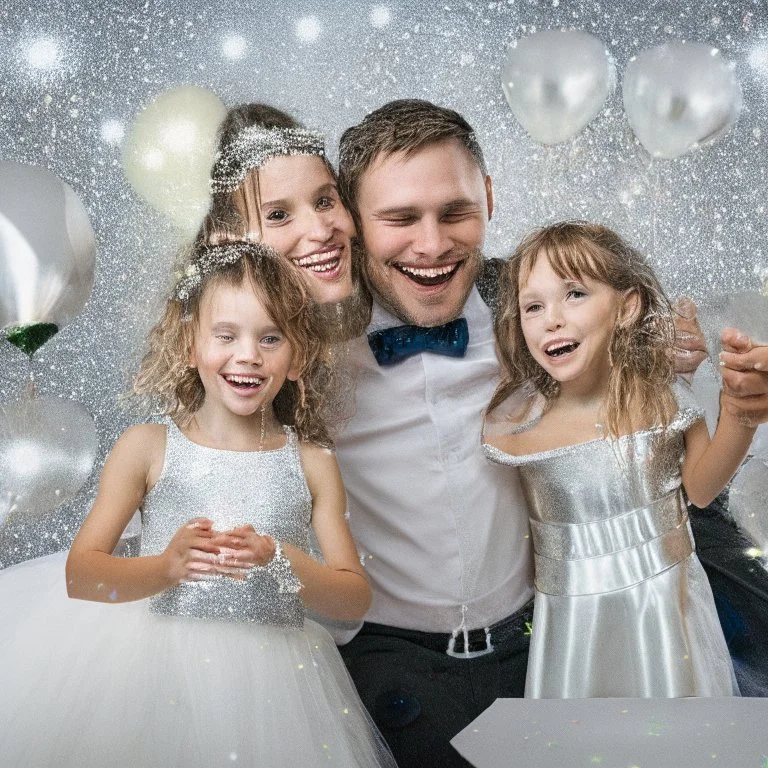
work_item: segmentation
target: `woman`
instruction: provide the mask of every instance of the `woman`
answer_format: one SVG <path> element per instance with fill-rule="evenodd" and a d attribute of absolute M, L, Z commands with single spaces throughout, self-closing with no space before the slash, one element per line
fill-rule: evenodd
<path fill-rule="evenodd" d="M 322 133 L 305 129 L 290 116 L 268 105 L 253 103 L 231 108 L 220 127 L 218 153 L 212 172 L 213 203 L 197 239 L 212 242 L 250 240 L 264 243 L 273 247 L 300 269 L 312 297 L 319 304 L 338 303 L 353 293 L 351 242 L 355 232 L 353 223 L 338 194 L 335 172 L 326 157 Z"/>

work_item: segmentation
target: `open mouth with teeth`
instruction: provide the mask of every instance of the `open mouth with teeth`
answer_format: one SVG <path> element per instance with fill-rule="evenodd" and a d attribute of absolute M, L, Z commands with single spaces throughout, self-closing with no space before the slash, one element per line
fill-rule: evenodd
<path fill-rule="evenodd" d="M 254 376 L 234 375 L 226 374 L 222 377 L 234 388 L 243 391 L 255 391 L 263 384 L 264 379 Z"/>
<path fill-rule="evenodd" d="M 294 260 L 296 265 L 314 274 L 329 277 L 337 275 L 341 266 L 343 248 L 339 247 L 330 251 L 308 255 Z"/>
<path fill-rule="evenodd" d="M 424 268 L 421 268 L 399 264 L 394 264 L 394 267 L 401 273 L 419 285 L 427 287 L 439 285 L 448 282 L 455 275 L 462 263 L 461 261 L 450 265 Z"/>
<path fill-rule="evenodd" d="M 580 343 L 573 341 L 568 342 L 559 342 L 548 346 L 545 350 L 545 354 L 553 358 L 558 358 L 575 351 L 578 347 Z"/>

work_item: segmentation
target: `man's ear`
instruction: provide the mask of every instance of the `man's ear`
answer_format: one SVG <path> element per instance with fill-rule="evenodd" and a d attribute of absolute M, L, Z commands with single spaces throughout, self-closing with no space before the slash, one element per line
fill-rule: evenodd
<path fill-rule="evenodd" d="M 491 221 L 494 205 L 493 190 L 491 177 L 487 174 L 485 177 L 485 183 L 487 203 L 488 211 L 488 220 Z"/>
<path fill-rule="evenodd" d="M 631 327 L 639 318 L 642 304 L 639 293 L 636 289 L 632 288 L 625 291 L 617 318 L 617 326 L 625 329 Z"/>

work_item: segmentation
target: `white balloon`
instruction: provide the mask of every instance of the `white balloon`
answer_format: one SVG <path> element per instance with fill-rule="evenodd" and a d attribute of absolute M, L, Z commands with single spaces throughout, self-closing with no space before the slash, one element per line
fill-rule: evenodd
<path fill-rule="evenodd" d="M 588 33 L 577 30 L 545 30 L 518 41 L 508 50 L 506 62 L 502 71 L 502 86 L 508 103 L 514 115 L 531 137 L 542 144 L 555 144 L 568 139 L 583 129 L 599 112 L 609 95 L 615 88 L 615 67 L 602 42 Z"/>
<path fill-rule="evenodd" d="M 167 216 L 185 234 L 194 234 L 210 204 L 209 180 L 215 152 L 217 130 L 226 113 L 226 107 L 215 94 L 201 87 L 187 86 L 173 89 L 160 95 L 137 116 L 130 128 L 123 150 L 122 161 L 126 177 L 139 195 L 154 208 Z"/>
<path fill-rule="evenodd" d="M 37 515 L 50 511 L 60 504 L 74 497 L 90 474 L 94 464 L 98 447 L 98 440 L 94 423 L 88 411 L 80 404 L 69 400 L 56 398 L 38 398 L 0 406 L 0 513 Z"/>
<path fill-rule="evenodd" d="M 741 88 L 733 69 L 717 50 L 706 44 L 677 42 L 663 45 L 641 52 L 628 63 L 623 84 L 623 98 L 626 113 L 631 126 L 637 137 L 648 152 L 655 157 L 674 158 L 702 146 L 712 143 L 726 133 L 738 118 L 742 102 Z"/>

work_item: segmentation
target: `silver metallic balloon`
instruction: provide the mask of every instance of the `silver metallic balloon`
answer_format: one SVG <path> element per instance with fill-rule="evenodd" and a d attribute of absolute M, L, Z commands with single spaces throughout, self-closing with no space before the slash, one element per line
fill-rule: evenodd
<path fill-rule="evenodd" d="M 85 207 L 72 189 L 51 172 L 41 167 L 0 160 L 0 307 L 0 329 L 44 323 L 60 328 L 79 314 L 90 294 L 94 280 L 95 238 Z"/>
<path fill-rule="evenodd" d="M 502 86 L 508 103 L 514 115 L 531 137 L 542 144 L 555 144 L 566 140 L 581 131 L 599 112 L 615 85 L 615 67 L 602 42 L 590 34 L 579 30 L 545 30 L 518 41 L 509 48 L 502 72 Z"/>
<path fill-rule="evenodd" d="M 31 398 L 0 407 L 0 512 L 33 515 L 47 512 L 76 495 L 92 470 L 98 449 L 98 441 L 95 425 L 88 411 L 80 404 L 70 400 L 55 398 Z"/>
<path fill-rule="evenodd" d="M 623 84 L 624 107 L 631 126 L 637 137 L 648 152 L 655 157 L 674 158 L 694 149 L 712 143 L 726 133 L 738 118 L 742 103 L 741 87 L 732 67 L 713 46 L 700 43 L 682 43 L 674 42 L 646 50 L 631 59 L 627 67 Z"/>

